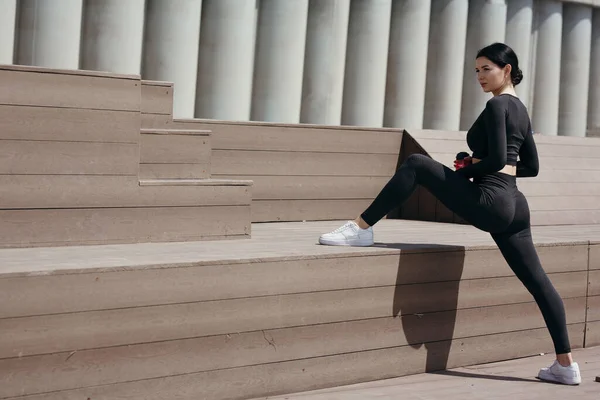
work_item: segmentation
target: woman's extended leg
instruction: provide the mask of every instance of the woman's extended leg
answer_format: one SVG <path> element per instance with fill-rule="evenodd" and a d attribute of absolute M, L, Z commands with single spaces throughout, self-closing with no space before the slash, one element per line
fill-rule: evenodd
<path fill-rule="evenodd" d="M 552 339 L 557 357 L 558 364 L 540 371 L 540 378 L 571 384 L 576 384 L 580 382 L 579 368 L 572 360 L 563 301 L 543 269 L 533 243 L 530 226 L 530 216 L 527 202 L 522 193 L 517 192 L 516 208 L 514 221 L 506 232 L 492 234 L 493 238 L 510 267 L 534 298 L 541 312 Z"/>
<path fill-rule="evenodd" d="M 504 228 L 512 218 L 512 211 L 503 207 L 494 208 L 481 202 L 482 192 L 479 186 L 449 168 L 425 155 L 412 154 L 402 165 L 381 191 L 368 208 L 361 214 L 361 218 L 371 227 L 393 209 L 407 200 L 419 184 L 426 188 L 447 207 L 478 228 L 488 231 L 496 231 Z M 359 229 L 358 223 L 352 222 L 348 223 L 332 232 L 321 236 L 319 240 L 321 244 L 336 245 L 368 246 L 373 244 L 372 229 Z"/>
<path fill-rule="evenodd" d="M 482 194 L 478 186 L 449 168 L 425 155 L 415 154 L 410 155 L 384 187 L 368 208 L 361 214 L 361 218 L 370 226 L 374 225 L 394 208 L 404 203 L 416 189 L 419 184 L 426 188 L 437 198 L 455 212 L 462 214 L 471 214 L 466 211 L 477 205 Z"/>

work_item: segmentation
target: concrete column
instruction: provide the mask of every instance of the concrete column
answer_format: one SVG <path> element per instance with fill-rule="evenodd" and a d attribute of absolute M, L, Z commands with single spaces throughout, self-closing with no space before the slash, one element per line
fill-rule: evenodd
<path fill-rule="evenodd" d="M 301 115 L 301 122 L 319 124 L 340 125 L 341 121 L 345 66 L 347 38 L 350 4 L 350 0 L 310 0 L 309 8 L 305 58 Z"/>
<path fill-rule="evenodd" d="M 15 33 L 17 13 L 16 0 L 0 0 L 0 64 L 13 64 L 14 58 L 14 53 Z"/>
<path fill-rule="evenodd" d="M 429 37 L 429 26 L 431 7 L 431 0 L 401 0 L 393 2 L 392 9 L 391 28 L 387 77 L 384 125 L 390 127 L 396 127 L 422 129 L 423 123 L 427 69 L 427 61 Z"/>
<path fill-rule="evenodd" d="M 179 0 L 175 1 L 153 0 L 148 0 L 146 12 L 147 21 L 145 34 L 143 68 L 142 75 L 144 79 L 167 81 L 174 83 L 174 97 L 173 112 L 175 118 L 193 118 L 195 105 L 199 39 L 202 8 L 202 0 Z"/>
<path fill-rule="evenodd" d="M 346 61 L 342 117 L 342 124 L 347 125 L 378 127 L 383 126 L 385 100 L 386 78 L 392 0 L 353 0 L 351 4 Z"/>
<path fill-rule="evenodd" d="M 80 44 L 83 0 L 62 0 L 58 1 L 36 0 L 21 0 L 19 10 L 17 63 L 23 65 L 31 65 L 61 69 L 78 69 L 80 61 Z"/>
<path fill-rule="evenodd" d="M 251 108 L 257 19 L 258 13 L 258 4 L 256 0 L 204 0 L 201 28 L 195 113 L 196 117 L 217 119 L 246 121 L 250 119 Z"/>
<path fill-rule="evenodd" d="M 590 63 L 592 10 L 590 6 L 578 4 L 564 4 L 563 17 L 562 46 L 559 113 L 558 135 L 585 137 L 587 129 L 587 121 Z"/>
<path fill-rule="evenodd" d="M 465 49 L 469 3 L 468 0 L 434 0 L 432 4 L 430 27 L 428 56 L 424 127 L 431 129 L 448 130 L 459 130 Z"/>
<path fill-rule="evenodd" d="M 486 102 L 493 96 L 484 92 L 478 82 L 475 70 L 476 54 L 482 48 L 495 42 L 505 42 L 505 37 L 507 6 L 504 0 L 471 0 L 469 6 L 466 48 L 466 54 L 464 68 L 462 101 L 460 130 L 468 130 L 485 107 Z"/>
<path fill-rule="evenodd" d="M 530 76 L 531 50 L 531 38 L 533 19 L 533 0 L 507 0 L 507 13 L 506 34 L 505 43 L 515 51 L 519 60 L 519 65 L 524 77 L 520 84 L 516 88 L 519 97 L 524 104 L 528 106 L 533 81 Z"/>
<path fill-rule="evenodd" d="M 592 34 L 591 48 L 590 75 L 589 97 L 588 108 L 588 129 L 597 132 L 600 137 L 600 8 L 595 8 L 593 11 Z"/>
<path fill-rule="evenodd" d="M 126 74 L 141 74 L 142 48 L 144 28 L 145 0 L 86 0 L 84 11 L 84 22 L 82 56 L 82 68 L 86 69 Z"/>
<path fill-rule="evenodd" d="M 300 119 L 302 93 L 303 71 L 308 10 L 308 0 L 260 0 L 259 12 L 252 107 L 252 120 L 291 123 L 298 123 Z"/>
<path fill-rule="evenodd" d="M 533 130 L 545 135 L 557 135 L 558 127 L 558 121 L 561 59 L 562 25 L 562 13 L 563 5 L 560 1 L 550 0 L 536 2 L 536 13 L 534 27 L 537 36 L 535 70 L 535 79 L 532 122 Z"/>

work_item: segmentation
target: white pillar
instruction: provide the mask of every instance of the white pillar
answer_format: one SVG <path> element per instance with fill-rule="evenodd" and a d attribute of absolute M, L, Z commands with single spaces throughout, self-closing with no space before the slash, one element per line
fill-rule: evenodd
<path fill-rule="evenodd" d="M 0 64 L 13 64 L 14 58 L 14 52 L 15 34 L 17 11 L 16 0 L 0 0 Z"/>
<path fill-rule="evenodd" d="M 141 74 L 142 49 L 144 26 L 145 0 L 87 0 L 84 9 L 84 22 L 82 56 L 82 69 L 105 71 L 126 74 Z"/>
<path fill-rule="evenodd" d="M 564 4 L 563 17 L 562 48 L 558 134 L 566 136 L 574 136 L 585 137 L 587 129 L 587 119 L 589 84 L 591 37 L 592 10 L 590 6 L 578 4 Z"/>
<path fill-rule="evenodd" d="M 429 43 L 425 108 L 424 124 L 425 128 L 444 130 L 459 130 L 465 48 L 468 14 L 468 0 L 437 0 L 432 2 Z"/>
<path fill-rule="evenodd" d="M 319 124 L 340 125 L 341 121 L 345 66 L 347 38 L 350 4 L 350 0 L 310 0 L 309 8 L 305 58 L 301 115 L 300 122 Z"/>
<path fill-rule="evenodd" d="M 478 50 L 493 43 L 505 41 L 506 18 L 507 8 L 504 0 L 471 0 L 469 7 L 465 62 L 464 67 L 461 118 L 460 126 L 461 130 L 468 130 L 485 107 L 486 102 L 493 96 L 484 92 L 478 82 L 475 70 L 476 57 Z"/>
<path fill-rule="evenodd" d="M 396 127 L 421 129 L 423 124 L 429 36 L 429 27 L 431 7 L 431 0 L 402 0 L 393 2 L 392 9 L 391 28 L 388 65 L 387 70 L 387 82 L 384 121 L 384 125 L 388 127 Z"/>
<path fill-rule="evenodd" d="M 537 36 L 535 70 L 535 79 L 532 122 L 533 130 L 545 135 L 557 135 L 558 127 L 558 121 L 561 59 L 562 25 L 562 11 L 563 5 L 560 1 L 552 0 L 546 0 L 536 3 L 535 31 Z"/>
<path fill-rule="evenodd" d="M 383 126 L 383 122 L 385 102 L 386 76 L 391 14 L 391 0 L 353 0 L 351 3 L 346 60 L 342 117 L 342 124 L 347 125 L 378 127 Z"/>
<path fill-rule="evenodd" d="M 17 63 L 23 65 L 31 65 L 61 69 L 78 69 L 80 61 L 80 44 L 83 0 L 62 0 L 58 1 L 36 0 L 21 0 L 19 10 Z"/>
<path fill-rule="evenodd" d="M 173 82 L 174 86 L 173 113 L 175 118 L 193 118 L 195 105 L 200 25 L 202 9 L 202 0 L 179 0 L 175 1 L 153 0 L 148 0 L 146 12 L 147 18 L 144 46 L 144 56 L 142 77 L 146 79 Z"/>
<path fill-rule="evenodd" d="M 600 8 L 595 8 L 593 11 L 592 34 L 591 48 L 590 77 L 589 97 L 588 108 L 588 129 L 599 132 L 600 134 Z"/>
<path fill-rule="evenodd" d="M 533 18 L 533 0 L 508 0 L 507 5 L 507 18 L 505 43 L 515 51 L 519 60 L 519 65 L 524 77 L 520 84 L 516 88 L 519 97 L 526 106 L 529 105 L 530 92 L 532 89 L 531 83 L 534 81 L 530 78 L 529 68 L 531 61 L 530 52 L 531 54 L 531 38 Z"/>
<path fill-rule="evenodd" d="M 258 13 L 256 0 L 204 0 L 201 26 L 195 113 L 196 117 L 217 119 L 246 121 L 250 119 L 251 108 L 257 19 Z"/>
<path fill-rule="evenodd" d="M 308 0 L 261 0 L 259 12 L 252 108 L 252 120 L 292 123 L 298 123 L 300 119 L 305 44 L 308 10 Z"/>

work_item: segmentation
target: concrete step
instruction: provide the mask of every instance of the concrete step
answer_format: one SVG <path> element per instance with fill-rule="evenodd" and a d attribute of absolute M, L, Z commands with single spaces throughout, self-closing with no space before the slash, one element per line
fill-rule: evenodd
<path fill-rule="evenodd" d="M 72 247 L 57 249 L 13 249 L 0 251 L 0 304 L 0 395 L 6 398 L 57 399 L 98 398 L 165 399 L 245 399 L 342 385 L 532 355 L 553 350 L 537 305 L 508 267 L 488 235 L 468 226 L 385 220 L 376 227 L 377 245 L 369 248 L 343 248 L 314 245 L 319 233 L 335 228 L 339 223 L 254 224 L 252 240 Z M 596 272 L 600 271 L 600 246 L 582 242 L 583 231 L 589 240 L 600 240 L 600 230 L 535 227 L 534 234 L 541 261 L 565 303 L 572 347 L 583 348 L 586 339 L 597 335 L 595 301 L 587 296 L 597 292 Z"/>

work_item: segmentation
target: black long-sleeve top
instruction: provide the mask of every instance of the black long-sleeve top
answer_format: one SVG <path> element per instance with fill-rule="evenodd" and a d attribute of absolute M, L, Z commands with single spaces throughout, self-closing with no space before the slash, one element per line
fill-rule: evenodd
<path fill-rule="evenodd" d="M 485 108 L 467 133 L 467 144 L 473 153 L 473 157 L 481 160 L 480 162 L 461 168 L 457 172 L 469 178 L 481 176 L 499 171 L 506 165 L 517 165 L 517 177 L 529 177 L 536 176 L 539 171 L 539 163 L 537 149 L 533 137 L 530 119 L 526 107 L 517 97 L 507 94 L 503 94 L 494 97 L 488 101 Z"/>

